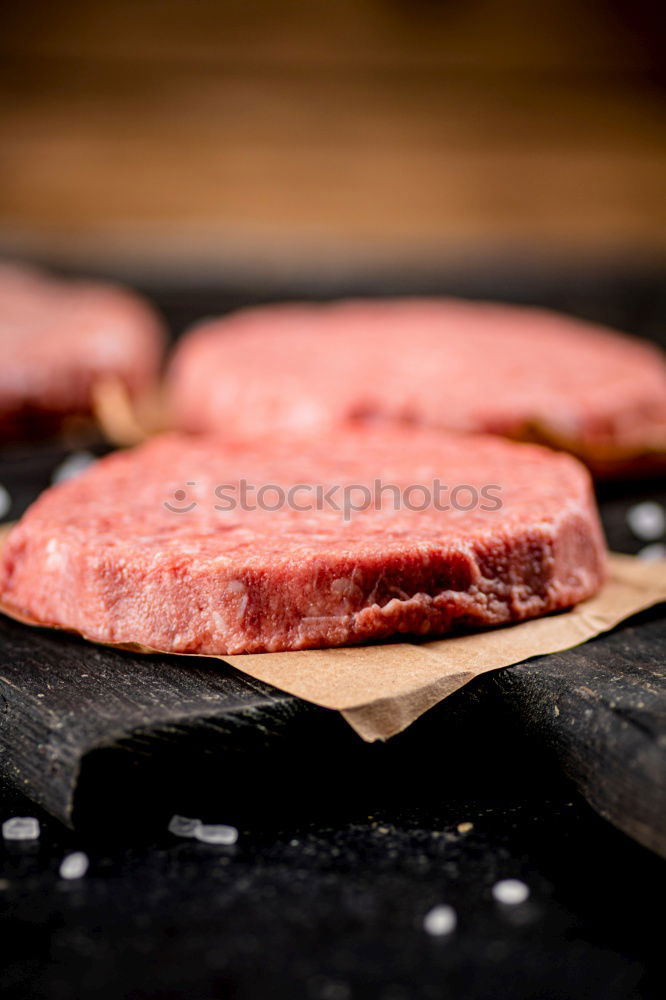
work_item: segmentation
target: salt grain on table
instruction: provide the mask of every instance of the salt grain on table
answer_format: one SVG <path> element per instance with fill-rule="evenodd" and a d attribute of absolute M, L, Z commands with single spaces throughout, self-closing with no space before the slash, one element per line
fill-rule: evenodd
<path fill-rule="evenodd" d="M 496 901 L 502 904 L 513 905 L 521 904 L 527 900 L 530 894 L 529 888 L 523 881 L 516 879 L 505 879 L 499 881 L 493 886 L 492 891 L 493 896 Z"/>
<path fill-rule="evenodd" d="M 65 857 L 62 862 L 59 869 L 59 874 L 62 879 L 69 880 L 81 879 L 87 872 L 89 865 L 89 860 L 87 856 L 84 852 L 78 851 L 70 854 Z"/>
<path fill-rule="evenodd" d="M 13 817 L 2 823 L 2 834 L 5 840 L 26 841 L 39 839 L 40 833 L 40 828 L 38 820 L 33 817 Z"/>
<path fill-rule="evenodd" d="M 637 554 L 639 559 L 648 562 L 657 562 L 666 558 L 666 545 L 662 543 L 656 542 L 648 545 L 642 548 Z"/>
<path fill-rule="evenodd" d="M 195 836 L 197 828 L 201 826 L 201 821 L 198 819 L 193 819 L 177 815 L 173 815 L 168 825 L 168 831 L 174 835 L 179 837 L 190 838 Z"/>
<path fill-rule="evenodd" d="M 426 932 L 432 936 L 445 936 L 450 934 L 456 929 L 457 923 L 457 914 L 451 905 L 441 904 L 432 908 L 425 916 L 423 920 L 423 926 Z"/>
<path fill-rule="evenodd" d="M 0 484 L 0 519 L 3 519 L 9 512 L 12 503 L 10 494 L 5 487 Z"/>
<path fill-rule="evenodd" d="M 238 831 L 235 827 L 226 825 L 211 825 L 201 824 L 195 829 L 194 836 L 201 842 L 213 844 L 221 844 L 226 846 L 230 846 L 236 843 L 238 839 Z"/>
<path fill-rule="evenodd" d="M 51 480 L 54 485 L 68 480 L 74 478 L 79 475 L 95 462 L 95 456 L 88 452 L 84 451 L 75 451 L 66 457 L 54 471 Z"/>
<path fill-rule="evenodd" d="M 645 501 L 630 507 L 626 515 L 628 525 L 635 536 L 641 540 L 650 541 L 655 541 L 663 536 L 666 531 L 666 512 L 661 504 L 654 501 Z"/>

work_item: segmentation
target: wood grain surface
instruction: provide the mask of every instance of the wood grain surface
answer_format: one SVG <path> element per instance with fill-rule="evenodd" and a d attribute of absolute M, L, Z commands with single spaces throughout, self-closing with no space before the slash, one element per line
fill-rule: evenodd
<path fill-rule="evenodd" d="M 286 741 L 297 755 L 342 761 L 352 741 L 357 741 L 352 754 L 361 762 L 372 750 L 350 732 L 337 714 L 311 705 L 244 676 L 216 660 L 183 663 L 182 657 L 142 657 L 86 644 L 83 640 L 56 633 L 46 634 L 0 617 L 0 701 L 4 718 L 0 736 L 0 774 L 68 825 L 85 805 L 80 794 L 91 796 L 97 813 L 100 809 L 100 790 L 93 772 L 103 750 L 105 782 L 118 783 L 118 774 L 147 764 L 163 780 L 198 755 L 227 768 L 239 753 L 250 755 L 262 750 L 268 770 L 274 747 Z M 517 723 L 538 752 L 547 751 L 598 812 L 640 843 L 666 856 L 666 672 L 666 615 L 658 610 L 584 646 L 481 677 L 433 710 L 445 731 L 462 712 L 476 736 L 472 738 L 482 756 Z M 482 718 L 495 714 L 493 733 L 478 729 Z M 411 739 L 418 741 L 424 722 L 416 722 Z M 433 724 L 424 728 L 432 742 Z M 436 739 L 429 752 L 440 753 Z"/>
<path fill-rule="evenodd" d="M 56 257 L 123 256 L 180 262 L 310 260 L 312 255 L 426 257 L 506 251 L 663 255 L 666 249 L 663 185 L 666 151 L 664 100 L 654 57 L 654 27 L 640 5 L 504 3 L 500 0 L 440 4 L 418 0 L 342 0 L 329 4 L 245 0 L 85 4 L 78 0 L 48 6 L 29 0 L 5 12 L 0 45 L 0 245 L 11 251 L 43 249 Z"/>

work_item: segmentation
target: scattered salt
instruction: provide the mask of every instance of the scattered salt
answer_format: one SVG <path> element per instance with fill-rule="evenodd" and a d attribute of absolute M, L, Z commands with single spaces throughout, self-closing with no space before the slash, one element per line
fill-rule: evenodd
<path fill-rule="evenodd" d="M 0 484 L 0 519 L 4 518 L 9 512 L 12 502 L 11 497 L 7 489 Z"/>
<path fill-rule="evenodd" d="M 205 843 L 216 844 L 220 844 L 228 846 L 235 844 L 238 839 L 238 831 L 235 827 L 226 825 L 199 824 L 195 829 L 194 834 L 197 840 Z"/>
<path fill-rule="evenodd" d="M 192 819 L 178 815 L 173 815 L 168 825 L 168 831 L 176 836 L 188 838 L 196 836 L 196 831 L 201 825 L 200 819 Z"/>
<path fill-rule="evenodd" d="M 89 466 L 95 462 L 95 456 L 86 451 L 75 451 L 66 457 L 54 471 L 52 475 L 52 483 L 55 484 L 63 482 L 76 477 L 86 470 Z"/>
<path fill-rule="evenodd" d="M 647 562 L 657 562 L 666 558 L 666 544 L 656 542 L 643 547 L 638 553 L 638 558 Z"/>
<path fill-rule="evenodd" d="M 69 880 L 81 879 L 87 872 L 89 865 L 89 860 L 87 855 L 83 852 L 77 851 L 66 856 L 61 863 L 59 870 L 59 874 L 62 879 Z"/>
<path fill-rule="evenodd" d="M 666 512 L 661 504 L 654 501 L 645 501 L 630 507 L 626 515 L 628 524 L 634 535 L 642 540 L 649 541 L 654 541 L 662 537 L 666 531 Z"/>
<path fill-rule="evenodd" d="M 39 839 L 40 833 L 40 828 L 38 820 L 33 817 L 13 817 L 2 823 L 2 833 L 5 840 L 14 840 L 18 841 Z"/>
<path fill-rule="evenodd" d="M 456 929 L 457 923 L 457 914 L 451 905 L 441 904 L 432 908 L 425 916 L 423 920 L 423 927 L 428 934 L 434 936 L 445 936 L 450 934 Z"/>
<path fill-rule="evenodd" d="M 520 904 L 526 901 L 530 894 L 530 889 L 525 883 L 517 879 L 505 879 L 499 881 L 493 886 L 492 891 L 493 896 L 496 901 L 503 904 L 512 905 Z"/>
<path fill-rule="evenodd" d="M 198 819 L 192 819 L 178 815 L 173 815 L 167 829 L 176 836 L 196 839 L 202 842 L 213 844 L 220 844 L 228 846 L 235 844 L 238 839 L 238 830 L 232 826 L 221 824 L 204 824 Z"/>

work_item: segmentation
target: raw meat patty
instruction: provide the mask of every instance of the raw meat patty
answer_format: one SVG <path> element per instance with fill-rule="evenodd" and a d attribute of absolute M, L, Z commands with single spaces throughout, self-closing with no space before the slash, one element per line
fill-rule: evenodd
<path fill-rule="evenodd" d="M 143 644 L 159 650 L 216 654 L 289 650 L 353 644 L 403 633 L 440 635 L 459 624 L 481 626 L 518 621 L 572 605 L 596 592 L 604 577 L 604 546 L 587 470 L 570 456 L 497 438 L 395 428 L 390 431 L 349 428 L 324 437 L 248 443 L 167 434 L 136 449 L 108 457 L 76 479 L 47 490 L 10 533 L 0 561 L 1 603 L 39 622 L 75 630 L 104 642 Z M 278 488 L 300 487 L 281 508 Z M 346 484 L 350 501 L 345 515 L 342 490 Z M 433 495 L 437 478 L 448 490 Z"/>
<path fill-rule="evenodd" d="M 245 434 L 310 428 L 316 430 L 348 420 L 384 420 L 499 434 L 523 440 L 536 440 L 573 451 L 601 471 L 622 471 L 635 460 L 666 459 L 666 359 L 657 347 L 572 318 L 536 309 L 452 300 L 366 300 L 324 305 L 286 305 L 249 309 L 199 326 L 187 335 L 177 349 L 169 376 L 171 404 L 177 427 L 195 431 L 217 430 Z"/>
<path fill-rule="evenodd" d="M 155 385 L 163 347 L 163 334 L 157 318 L 150 307 L 134 294 L 121 288 L 101 283 L 57 280 L 27 267 L 0 263 L 0 350 L 2 357 L 0 368 L 0 441 L 53 432 L 67 416 L 90 414 L 92 386 L 108 378 L 119 379 L 136 396 Z"/>

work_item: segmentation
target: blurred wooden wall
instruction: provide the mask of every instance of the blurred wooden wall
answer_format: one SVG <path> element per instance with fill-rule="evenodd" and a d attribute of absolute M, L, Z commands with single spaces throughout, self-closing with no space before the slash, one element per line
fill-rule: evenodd
<path fill-rule="evenodd" d="M 558 3 L 412 0 L 139 0 L 39 2 L 24 0 L 4 11 L 0 44 L 0 244 L 5 248 L 38 246 L 57 254 L 125 252 L 203 261 L 223 253 L 248 258 L 285 254 L 298 261 L 331 247 L 352 255 L 470 254 L 519 248 L 587 255 L 618 253 L 665 256 L 666 248 L 666 142 L 664 92 L 656 70 L 650 7 L 562 0 Z"/>

